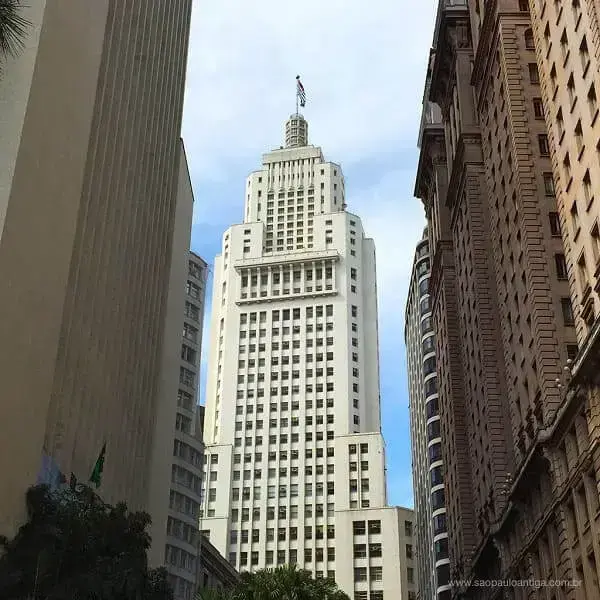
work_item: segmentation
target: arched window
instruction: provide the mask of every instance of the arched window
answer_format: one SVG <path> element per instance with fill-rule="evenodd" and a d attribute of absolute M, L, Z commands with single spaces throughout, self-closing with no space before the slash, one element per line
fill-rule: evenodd
<path fill-rule="evenodd" d="M 532 29 L 530 28 L 525 31 L 524 36 L 525 41 L 525 45 L 527 49 L 534 50 L 535 48 L 534 38 Z"/>

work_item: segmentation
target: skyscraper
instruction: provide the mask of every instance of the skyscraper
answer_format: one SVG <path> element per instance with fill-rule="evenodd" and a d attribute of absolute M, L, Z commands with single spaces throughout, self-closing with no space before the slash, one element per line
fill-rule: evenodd
<path fill-rule="evenodd" d="M 439 3 L 432 58 L 428 74 L 428 100 L 440 108 L 438 122 L 432 124 L 422 144 L 416 190 L 427 211 L 433 260 L 430 287 L 435 328 L 442 443 L 445 464 L 451 579 L 469 581 L 480 579 L 577 579 L 547 549 L 560 547 L 567 552 L 563 534 L 567 521 L 559 500 L 560 486 L 546 444 L 564 407 L 560 384 L 566 364 L 577 352 L 565 263 L 557 222 L 556 203 L 528 3 L 515 0 L 493 2 L 444 0 Z M 453 588 L 453 595 L 467 598 L 485 597 L 485 591 L 466 585 Z"/>
<path fill-rule="evenodd" d="M 147 508 L 164 326 L 175 222 L 181 121 L 191 0 L 69 2 L 33 0 L 23 10 L 30 23 L 23 53 L 2 63 L 0 139 L 0 348 L 0 467 L 4 476 L 0 492 L 0 533 L 11 534 L 25 512 L 24 493 L 45 463 L 86 481 L 105 441 L 106 458 L 100 493 L 107 502 L 127 501 L 131 509 Z"/>
<path fill-rule="evenodd" d="M 201 496 L 203 444 L 199 410 L 197 404 L 205 291 L 208 266 L 199 256 L 190 251 L 187 267 L 187 276 L 184 314 L 180 312 L 180 357 L 177 402 L 174 417 L 174 430 L 171 442 L 171 488 L 168 495 L 169 508 L 166 527 L 167 537 L 163 552 L 175 598 L 183 600 L 193 597 L 198 584 L 196 577 L 198 569 L 199 527 L 199 513 Z"/>
<path fill-rule="evenodd" d="M 424 600 L 434 599 L 443 600 L 450 598 L 448 544 L 442 447 L 434 332 L 429 284 L 431 273 L 431 256 L 429 250 L 428 232 L 426 228 L 422 239 L 417 244 L 405 314 L 405 338 L 409 391 L 409 404 L 415 508 L 415 532 L 418 567 L 418 598 Z"/>
<path fill-rule="evenodd" d="M 308 123 L 297 113 L 286 122 L 286 146 L 264 155 L 262 168 L 249 176 L 245 188 L 244 222 L 229 228 L 223 238 L 222 254 L 215 260 L 205 424 L 206 464 L 202 529 L 210 531 L 211 542 L 242 571 L 295 562 L 320 577 L 332 577 L 356 600 L 409 597 L 408 569 L 413 567 L 405 539 L 404 520 L 412 526 L 411 512 L 386 506 L 384 443 L 380 431 L 377 311 L 374 242 L 364 235 L 360 218 L 346 211 L 344 182 L 340 166 L 325 160 L 320 148 L 308 144 Z"/>

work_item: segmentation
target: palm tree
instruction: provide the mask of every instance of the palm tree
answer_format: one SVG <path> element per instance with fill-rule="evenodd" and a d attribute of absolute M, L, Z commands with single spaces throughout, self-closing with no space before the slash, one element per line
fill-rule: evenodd
<path fill-rule="evenodd" d="M 240 579 L 240 583 L 230 592 L 230 600 L 349 600 L 348 596 L 338 588 L 334 581 L 330 579 L 313 579 L 311 573 L 306 570 L 299 569 L 293 564 L 270 569 L 261 570 L 254 573 L 243 573 Z"/>
<path fill-rule="evenodd" d="M 221 589 L 211 588 L 201 588 L 196 592 L 195 600 L 230 600 L 231 597 L 229 592 Z"/>
<path fill-rule="evenodd" d="M 23 46 L 23 42 L 29 22 L 20 14 L 21 6 L 21 0 L 0 0 L 0 60 L 8 56 L 14 56 Z"/>

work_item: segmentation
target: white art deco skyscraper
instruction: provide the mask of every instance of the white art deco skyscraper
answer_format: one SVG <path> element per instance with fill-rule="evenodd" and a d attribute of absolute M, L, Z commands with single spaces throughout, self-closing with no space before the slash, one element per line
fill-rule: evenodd
<path fill-rule="evenodd" d="M 412 532 L 412 511 L 386 506 L 384 442 L 380 432 L 380 416 L 375 251 L 373 240 L 365 238 L 360 219 L 346 210 L 343 176 L 339 165 L 325 161 L 320 148 L 308 145 L 308 123 L 297 113 L 286 122 L 286 146 L 264 155 L 262 168 L 249 176 L 246 184 L 244 222 L 229 228 L 223 238 L 222 252 L 215 261 L 205 425 L 206 460 L 202 530 L 210 533 L 211 542 L 241 571 L 295 562 L 318 576 L 331 577 L 355 600 L 408 599 L 412 565 L 404 559 L 408 550 L 405 535 Z"/>

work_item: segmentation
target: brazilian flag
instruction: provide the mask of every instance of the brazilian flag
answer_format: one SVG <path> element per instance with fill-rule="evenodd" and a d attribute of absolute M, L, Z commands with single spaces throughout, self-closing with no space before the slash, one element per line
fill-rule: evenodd
<path fill-rule="evenodd" d="M 100 487 L 101 483 L 102 474 L 104 469 L 104 465 L 106 450 L 106 441 L 103 446 L 99 456 L 96 462 L 88 482 L 95 484 L 96 489 Z"/>

